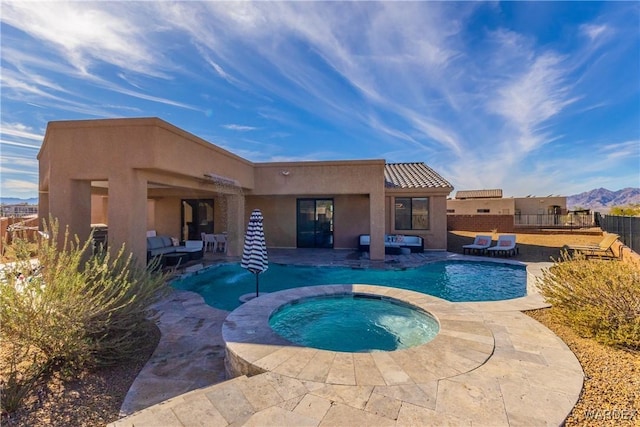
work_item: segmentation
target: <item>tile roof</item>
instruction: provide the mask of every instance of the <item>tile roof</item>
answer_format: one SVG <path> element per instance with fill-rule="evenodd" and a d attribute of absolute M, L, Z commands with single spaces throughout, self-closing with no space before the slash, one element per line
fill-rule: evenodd
<path fill-rule="evenodd" d="M 453 186 L 432 169 L 421 162 L 413 163 L 391 163 L 385 164 L 385 188 L 449 188 L 453 189 Z"/>
<path fill-rule="evenodd" d="M 490 189 L 486 190 L 470 190 L 460 191 L 456 192 L 455 199 L 470 199 L 493 198 L 502 198 L 503 194 L 501 189 Z"/>

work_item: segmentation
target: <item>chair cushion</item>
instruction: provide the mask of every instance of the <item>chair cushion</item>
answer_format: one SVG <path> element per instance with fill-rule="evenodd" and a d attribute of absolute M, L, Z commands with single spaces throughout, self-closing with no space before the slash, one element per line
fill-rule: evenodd
<path fill-rule="evenodd" d="M 187 240 L 185 243 L 185 247 L 189 249 L 203 250 L 203 244 L 204 242 L 201 240 Z"/>
<path fill-rule="evenodd" d="M 173 246 L 173 241 L 172 243 L 171 237 L 167 236 L 160 236 L 160 237 L 162 240 L 163 244 L 162 246 L 164 247 Z"/>
<path fill-rule="evenodd" d="M 147 242 L 148 250 L 153 250 L 158 249 L 164 246 L 165 246 L 161 237 L 155 236 L 151 237 L 147 237 Z"/>

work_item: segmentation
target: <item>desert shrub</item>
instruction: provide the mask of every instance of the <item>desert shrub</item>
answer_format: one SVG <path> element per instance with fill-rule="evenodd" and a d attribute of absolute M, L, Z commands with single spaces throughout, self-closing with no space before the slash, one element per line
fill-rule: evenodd
<path fill-rule="evenodd" d="M 14 409 L 23 394 L 43 375 L 55 371 L 68 376 L 81 369 L 114 364 L 127 359 L 134 359 L 147 344 L 149 306 L 158 299 L 166 288 L 164 275 L 155 271 L 156 266 L 138 267 L 123 246 L 114 256 L 100 248 L 92 254 L 92 237 L 83 243 L 65 233 L 61 247 L 57 247 L 58 225 L 52 220 L 46 234 L 49 238 L 39 237 L 37 265 L 29 259 L 29 244 L 22 237 L 15 238 L 13 243 L 18 260 L 0 272 L 0 334 L 4 356 L 0 360 L 0 373 L 3 383 L 1 400 L 4 412 Z M 8 408 L 10 402 L 14 408 Z"/>
<path fill-rule="evenodd" d="M 640 272 L 634 265 L 615 261 L 587 259 L 582 254 L 569 255 L 565 250 L 558 261 L 542 275 L 541 292 L 553 307 L 555 314 L 561 318 L 583 337 L 593 338 L 604 344 L 640 350 Z"/>

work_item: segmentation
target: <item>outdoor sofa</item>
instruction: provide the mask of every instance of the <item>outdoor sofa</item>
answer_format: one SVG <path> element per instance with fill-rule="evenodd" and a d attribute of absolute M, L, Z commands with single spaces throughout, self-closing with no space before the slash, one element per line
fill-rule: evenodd
<path fill-rule="evenodd" d="M 203 242 L 200 240 L 187 240 L 184 245 L 176 245 L 177 241 L 168 236 L 147 236 L 147 260 L 149 261 L 155 257 L 175 253 L 184 253 L 188 254 L 190 260 L 195 260 L 203 258 Z"/>
<path fill-rule="evenodd" d="M 402 249 L 405 248 L 412 252 L 420 253 L 424 251 L 424 243 L 423 238 L 419 236 L 405 235 L 385 234 L 385 254 L 399 254 L 403 253 Z M 370 234 L 364 234 L 359 236 L 359 250 L 367 253 L 370 249 Z"/>

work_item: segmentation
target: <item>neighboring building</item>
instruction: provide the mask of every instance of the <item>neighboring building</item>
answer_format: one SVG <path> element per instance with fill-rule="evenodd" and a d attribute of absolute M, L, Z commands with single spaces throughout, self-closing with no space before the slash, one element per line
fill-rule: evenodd
<path fill-rule="evenodd" d="M 458 191 L 454 199 L 447 200 L 447 213 L 459 215 L 477 215 L 481 214 L 498 215 L 560 215 L 567 214 L 566 203 L 566 197 L 560 196 L 534 197 L 536 196 L 503 198 L 501 189 L 494 189 L 492 190 L 476 190 Z"/>
<path fill-rule="evenodd" d="M 558 227 L 574 224 L 576 219 L 568 214 L 566 207 L 566 197 L 562 196 L 533 197 L 535 196 L 503 198 L 502 189 L 490 189 L 488 190 L 474 190 L 458 191 L 454 199 L 447 200 L 448 225 L 450 229 L 484 231 L 494 229 L 504 232 L 513 232 L 516 227 Z M 586 221 L 580 217 L 580 226 Z"/>
<path fill-rule="evenodd" d="M 423 163 L 405 163 L 387 164 L 380 160 L 253 163 L 157 118 L 137 118 L 54 122 L 49 123 L 38 158 L 40 167 L 39 197 L 40 215 L 44 217 L 51 215 L 81 238 L 87 238 L 94 223 L 107 225 L 109 247 L 118 248 L 125 243 L 138 259 L 146 257 L 146 231 L 151 230 L 185 240 L 199 239 L 202 232 L 228 232 L 229 255 L 240 255 L 247 221 L 252 210 L 260 207 L 264 216 L 264 228 L 268 246 L 286 248 L 357 248 L 359 234 L 371 234 L 370 259 L 384 259 L 384 234 L 399 234 L 423 236 L 426 249 L 447 250 L 446 198 L 454 188 L 448 182 Z"/>
<path fill-rule="evenodd" d="M 15 204 L 0 205 L 1 217 L 21 217 L 38 214 L 38 205 L 32 205 L 25 203 Z"/>

